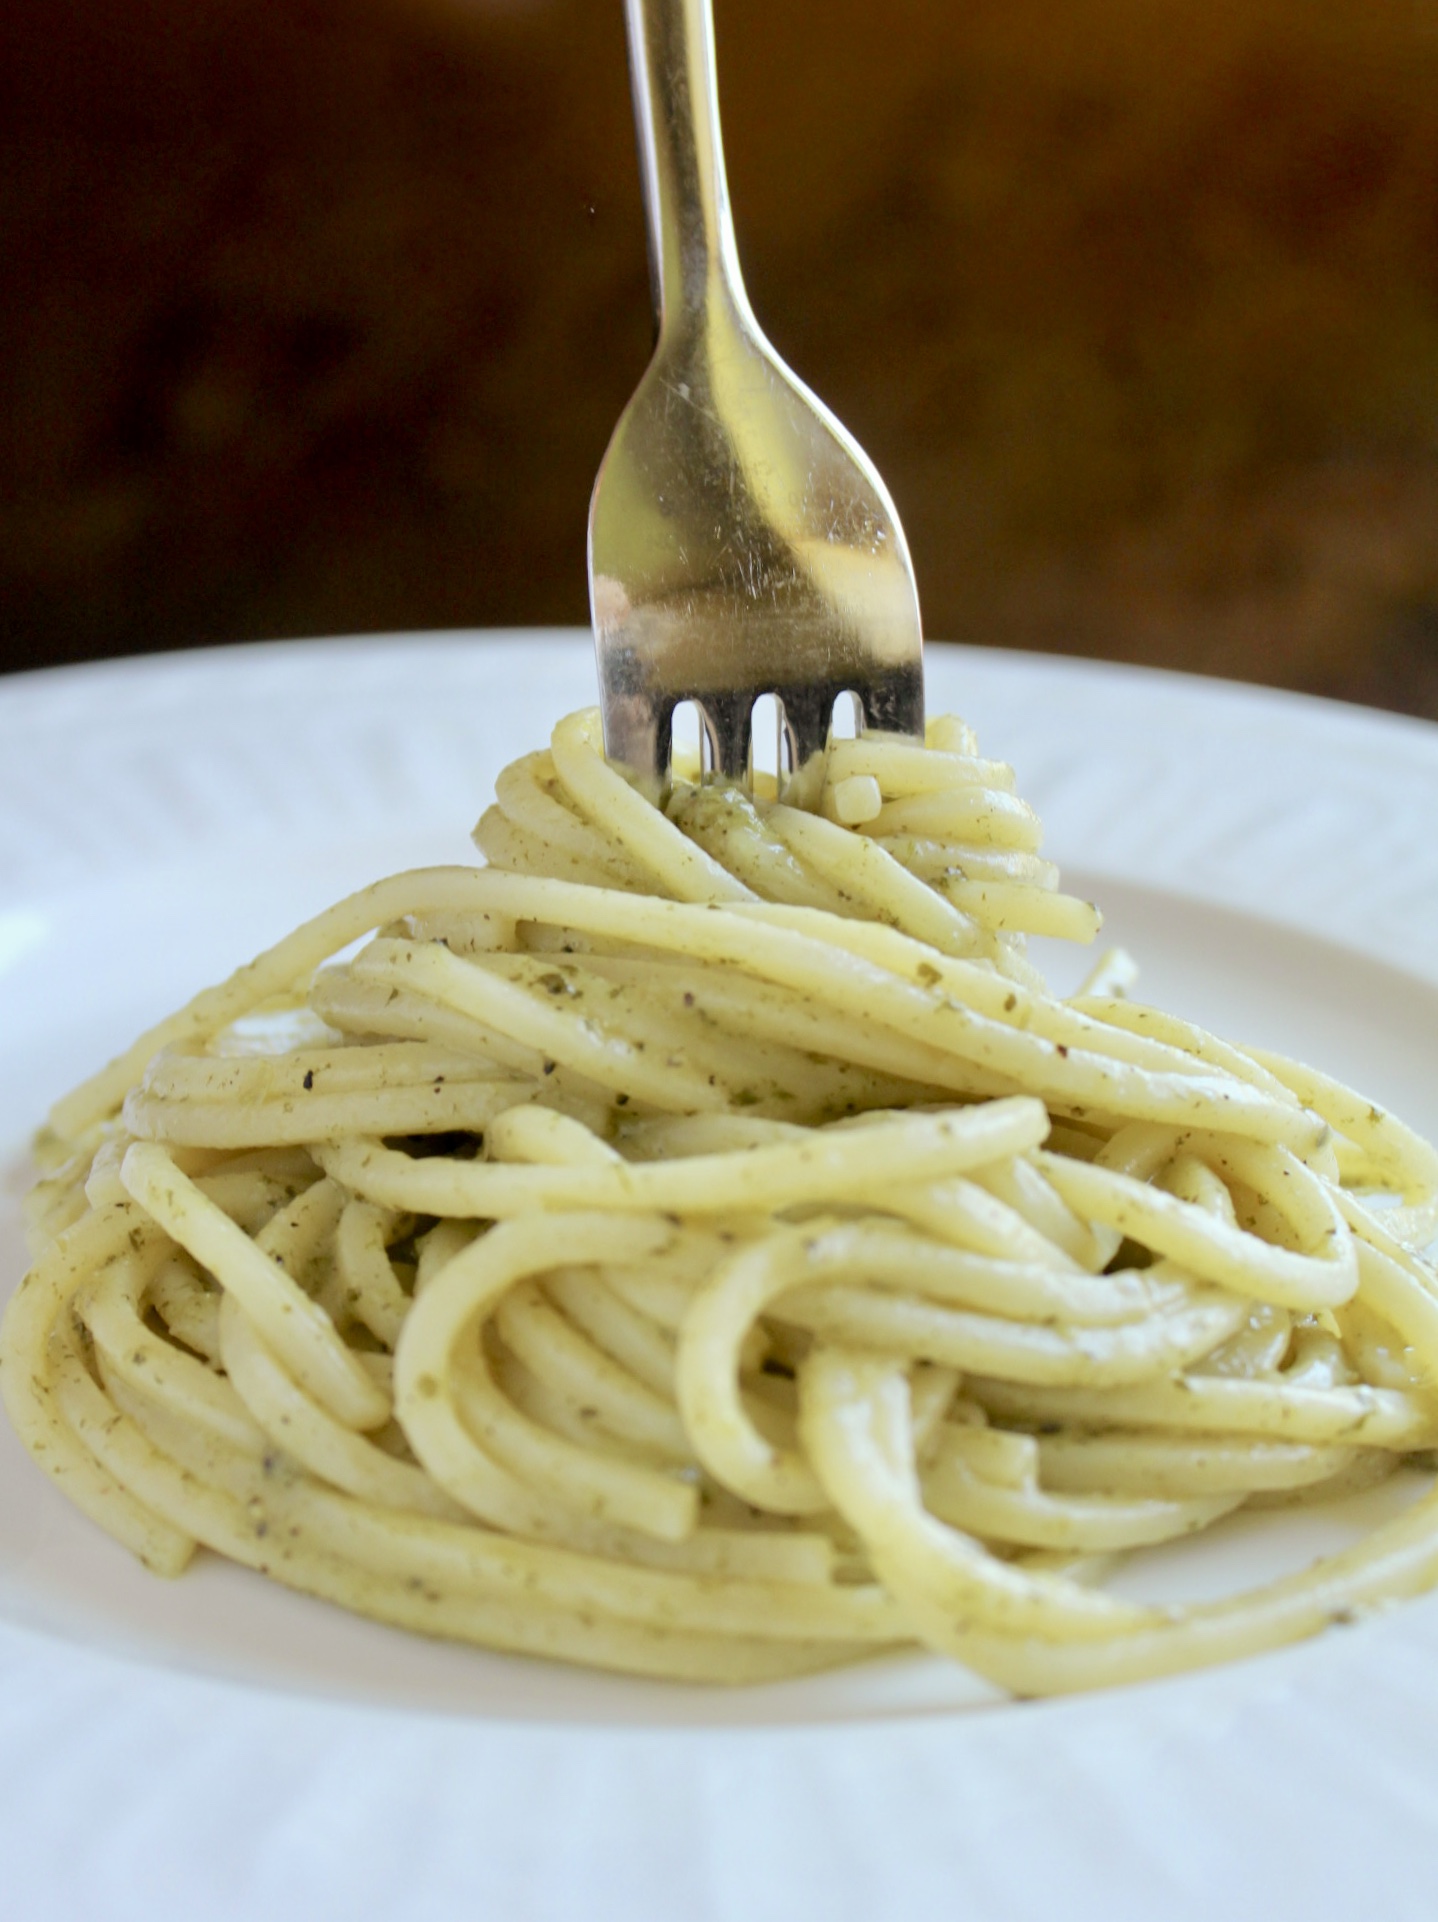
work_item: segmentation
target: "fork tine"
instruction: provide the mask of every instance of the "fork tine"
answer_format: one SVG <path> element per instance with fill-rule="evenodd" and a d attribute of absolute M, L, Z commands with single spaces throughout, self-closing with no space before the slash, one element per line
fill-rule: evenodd
<path fill-rule="evenodd" d="M 712 748 L 714 772 L 723 779 L 747 784 L 751 737 L 753 692 L 739 688 L 695 697 Z"/>
<path fill-rule="evenodd" d="M 922 741 L 924 737 L 924 703 L 921 665 L 905 663 L 855 688 L 865 729 L 913 736 Z"/>
<path fill-rule="evenodd" d="M 786 728 L 792 744 L 793 768 L 796 773 L 813 755 L 823 751 L 827 744 L 832 706 L 832 693 L 824 687 L 787 688 L 781 702 Z"/>

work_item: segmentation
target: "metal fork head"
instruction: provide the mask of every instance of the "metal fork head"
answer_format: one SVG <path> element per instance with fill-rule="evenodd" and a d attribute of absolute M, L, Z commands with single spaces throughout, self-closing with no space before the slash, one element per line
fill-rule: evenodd
<path fill-rule="evenodd" d="M 658 329 L 654 358 L 614 432 L 596 481 L 589 522 L 589 571 L 606 752 L 652 787 L 667 781 L 674 709 L 691 700 L 702 715 L 710 768 L 725 780 L 749 779 L 752 706 L 765 693 L 779 699 L 789 765 L 796 771 L 826 744 L 835 697 L 854 694 L 862 726 L 923 738 L 921 633 L 916 588 L 902 529 L 883 482 L 851 436 L 781 361 L 760 330 L 744 293 L 727 199 L 719 132 L 709 0 L 625 0 Z"/>

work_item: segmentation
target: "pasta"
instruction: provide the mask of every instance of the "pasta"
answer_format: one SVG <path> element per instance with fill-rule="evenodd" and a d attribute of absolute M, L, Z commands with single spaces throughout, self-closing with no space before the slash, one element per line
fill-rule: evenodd
<path fill-rule="evenodd" d="M 591 712 L 506 770 L 475 835 L 486 865 L 402 873 L 339 903 L 166 1021 L 53 1110 L 30 1205 L 35 1254 L 0 1334 L 0 1386 L 16 1431 L 68 1497 L 159 1574 L 178 1575 L 199 1545 L 340 1605 L 425 1634 L 660 1678 L 755 1683 L 923 1643 L 1022 1695 L 1129 1682 L 1275 1646 L 1438 1582 L 1438 1495 L 1422 1495 L 1353 1548 L 1249 1594 L 1186 1608 L 1133 1602 L 1100 1585 L 1117 1557 L 1202 1530 L 1236 1510 L 1362 1487 L 1438 1447 L 1438 1283 L 1422 1252 L 1438 1231 L 1438 1154 L 1395 1118 L 1309 1067 L 1229 1043 L 1127 997 L 1132 964 L 1107 955 L 1074 998 L 1053 996 L 1025 949 L 1028 935 L 1091 943 L 1098 913 L 1062 890 L 1012 776 L 954 719 L 933 722 L 925 748 L 875 736 L 835 742 L 779 795 L 761 776 L 752 795 L 679 776 L 660 809 L 605 763 Z"/>

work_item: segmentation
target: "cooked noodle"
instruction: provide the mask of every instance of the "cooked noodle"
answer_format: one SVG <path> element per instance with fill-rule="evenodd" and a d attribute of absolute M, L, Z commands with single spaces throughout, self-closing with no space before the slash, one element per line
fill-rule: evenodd
<path fill-rule="evenodd" d="M 1353 1548 L 1255 1592 L 1208 1606 L 1160 1607 L 1107 1595 L 1093 1578 L 1119 1554 L 1200 1531 L 1244 1504 L 1299 1500 L 1369 1483 L 1438 1445 L 1438 1289 L 1420 1252 L 1438 1228 L 1438 1155 L 1394 1118 L 1308 1068 L 1230 1044 L 1125 998 L 1129 964 L 1107 956 L 1076 999 L 1055 999 L 1024 952 L 1026 933 L 1091 941 L 1097 913 L 1060 890 L 1033 813 L 957 721 L 934 723 L 926 749 L 872 737 L 838 742 L 778 800 L 678 780 L 662 813 L 604 763 L 590 714 L 505 771 L 475 837 L 489 865 L 403 873 L 338 904 L 157 1028 L 53 1111 L 31 1213 L 37 1258 L 5 1316 L 0 1379 L 11 1421 L 68 1496 L 160 1574 L 179 1574 L 198 1544 L 359 1612 L 426 1633 L 652 1676 L 732 1682 L 787 1676 L 919 1641 L 1024 1694 L 1135 1680 L 1277 1645 L 1438 1580 L 1438 1496 L 1421 1497 Z"/>

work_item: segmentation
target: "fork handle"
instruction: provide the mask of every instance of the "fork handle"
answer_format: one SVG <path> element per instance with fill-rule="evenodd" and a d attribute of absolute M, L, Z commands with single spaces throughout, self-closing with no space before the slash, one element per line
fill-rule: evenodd
<path fill-rule="evenodd" d="M 727 189 L 718 108 L 711 0 L 626 0 L 629 57 L 649 239 L 650 269 L 658 334 L 701 314 L 721 290 L 742 305 L 744 299 Z"/>

